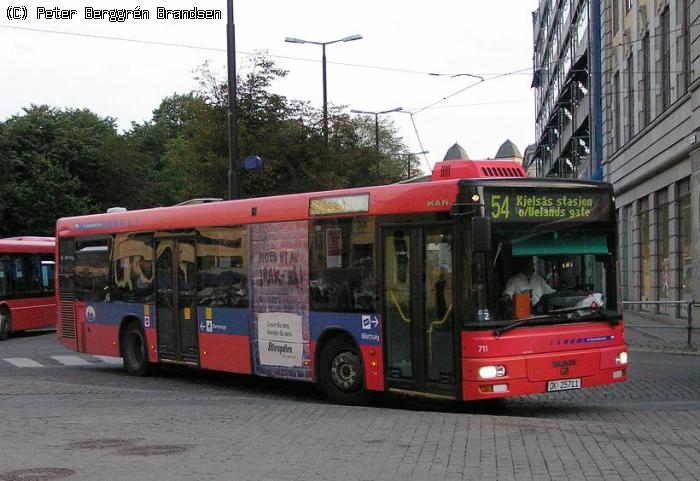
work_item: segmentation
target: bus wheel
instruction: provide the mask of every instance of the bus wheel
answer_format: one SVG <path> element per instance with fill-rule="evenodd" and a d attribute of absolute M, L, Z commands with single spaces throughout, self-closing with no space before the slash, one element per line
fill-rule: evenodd
<path fill-rule="evenodd" d="M 336 336 L 329 340 L 322 349 L 319 358 L 318 378 L 321 387 L 330 400 L 343 404 L 363 404 L 369 401 L 370 397 L 364 386 L 364 371 L 359 352 L 352 342 L 341 336 Z"/>
<path fill-rule="evenodd" d="M 0 311 L 0 340 L 5 340 L 8 336 L 10 331 L 11 317 L 9 311 L 3 307 Z"/>
<path fill-rule="evenodd" d="M 129 374 L 139 376 L 146 376 L 150 371 L 150 365 L 148 359 L 147 341 L 144 333 L 138 322 L 131 322 L 126 328 L 122 335 L 122 351 L 124 367 Z"/>

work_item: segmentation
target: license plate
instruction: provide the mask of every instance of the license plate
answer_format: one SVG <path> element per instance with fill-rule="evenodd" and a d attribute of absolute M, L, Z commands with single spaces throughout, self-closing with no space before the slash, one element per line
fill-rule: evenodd
<path fill-rule="evenodd" d="M 581 378 L 573 378 L 575 379 L 556 380 L 552 381 L 548 381 L 547 387 L 547 391 L 560 391 L 577 389 L 581 389 Z"/>

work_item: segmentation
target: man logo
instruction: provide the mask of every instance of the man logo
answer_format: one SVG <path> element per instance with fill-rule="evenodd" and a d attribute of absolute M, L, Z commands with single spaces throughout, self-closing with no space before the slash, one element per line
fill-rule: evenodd
<path fill-rule="evenodd" d="M 427 203 L 427 208 L 445 207 L 449 207 L 449 201 L 445 199 L 439 200 L 441 199 L 438 199 L 434 200 L 428 200 Z"/>
<path fill-rule="evenodd" d="M 86 319 L 89 322 L 94 322 L 96 319 L 96 312 L 94 307 L 89 305 L 86 309 L 85 313 Z"/>

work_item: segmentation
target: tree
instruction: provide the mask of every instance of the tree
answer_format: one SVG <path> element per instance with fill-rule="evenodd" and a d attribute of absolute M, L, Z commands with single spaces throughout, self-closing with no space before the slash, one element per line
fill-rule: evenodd
<path fill-rule="evenodd" d="M 4 174 L 0 210 L 2 235 L 22 233 L 51 233 L 57 217 L 103 211 L 109 207 L 119 205 L 131 208 L 142 205 L 148 201 L 149 170 L 142 157 L 123 136 L 118 135 L 114 119 L 108 117 L 102 118 L 87 110 L 61 109 L 34 105 L 0 124 L 0 156 L 3 160 Z"/>
<path fill-rule="evenodd" d="M 392 182 L 404 179 L 404 160 L 393 153 L 406 150 L 390 120 L 383 120 L 380 131 L 384 148 L 379 154 L 374 148 L 374 125 L 370 143 L 368 133 L 370 128 L 365 118 L 348 116 L 342 107 L 331 106 L 329 118 L 331 137 L 328 146 L 324 142 L 321 125 L 322 113 L 303 101 L 290 99 L 270 91 L 273 83 L 288 74 L 263 55 L 258 55 L 251 59 L 238 85 L 238 130 L 239 162 L 248 155 L 254 154 L 264 158 L 264 170 L 257 173 L 241 172 L 244 195 L 250 197 L 316 190 L 322 190 Z M 228 167 L 228 85 L 213 74 L 209 65 L 204 63 L 197 71 L 199 90 L 193 95 L 201 101 L 188 102 L 189 114 L 177 116 L 188 119 L 168 142 L 163 155 L 163 171 L 171 182 L 177 178 L 184 189 L 175 189 L 181 201 L 191 197 L 225 197 L 227 193 Z M 376 179 L 375 168 L 378 155 L 382 166 L 380 179 Z"/>

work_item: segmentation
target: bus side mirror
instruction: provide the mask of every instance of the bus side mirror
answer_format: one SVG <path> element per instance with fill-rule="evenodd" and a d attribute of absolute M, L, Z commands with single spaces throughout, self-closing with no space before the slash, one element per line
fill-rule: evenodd
<path fill-rule="evenodd" d="M 491 251 L 491 226 L 490 219 L 485 217 L 472 217 L 471 222 L 472 236 L 471 234 L 472 242 L 472 252 L 477 253 L 485 253 Z"/>

